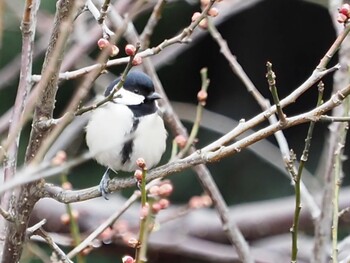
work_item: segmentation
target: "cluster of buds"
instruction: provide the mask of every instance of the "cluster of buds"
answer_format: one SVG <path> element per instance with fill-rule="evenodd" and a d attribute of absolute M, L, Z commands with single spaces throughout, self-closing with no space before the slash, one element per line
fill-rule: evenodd
<path fill-rule="evenodd" d="M 146 163 L 144 159 L 142 158 L 138 158 L 136 161 L 137 166 L 141 169 L 137 169 L 134 173 L 134 177 L 138 185 L 141 185 L 143 178 L 143 171 L 147 170 Z"/>
<path fill-rule="evenodd" d="M 218 16 L 219 12 L 217 8 L 213 7 L 211 7 L 208 11 L 208 16 L 214 17 Z M 199 23 L 199 27 L 203 29 L 207 29 L 208 27 L 208 20 L 207 18 L 203 18 Z M 206 8 L 209 5 L 210 1 L 211 0 L 201 0 L 201 5 L 202 9 Z M 196 21 L 201 15 L 201 13 L 199 12 L 195 12 L 192 16 L 192 22 Z M 217 2 L 221 2 L 221 0 L 217 0 Z"/>
<path fill-rule="evenodd" d="M 108 227 L 99 235 L 99 239 L 105 244 L 110 244 L 114 235 L 115 235 L 115 230 L 113 228 L 109 227 Z"/>
<path fill-rule="evenodd" d="M 173 188 L 172 184 L 168 181 L 163 181 L 158 185 L 154 185 L 149 189 L 149 193 L 156 201 L 152 203 L 151 210 L 153 214 L 157 214 L 160 210 L 163 210 L 169 207 L 170 203 L 168 199 L 166 198 L 168 197 L 172 194 L 173 190 Z"/>
<path fill-rule="evenodd" d="M 165 197 L 169 197 L 173 191 L 173 187 L 171 183 L 168 181 L 164 181 L 159 184 L 161 185 L 152 185 L 154 186 L 150 187 L 149 192 L 152 196 L 157 197 L 161 197 L 161 198 Z"/>
<path fill-rule="evenodd" d="M 108 51 L 109 56 L 112 57 L 116 56 L 119 52 L 119 48 L 115 45 L 112 45 L 108 40 L 104 38 L 100 38 L 97 42 L 97 44 L 100 50 L 102 50 L 107 49 Z"/>
<path fill-rule="evenodd" d="M 144 159 L 142 158 L 138 158 L 136 161 L 137 166 L 143 170 L 147 170 L 146 165 L 146 163 Z"/>
<path fill-rule="evenodd" d="M 121 220 L 116 221 L 113 225 L 112 229 L 113 231 L 114 237 L 119 238 L 127 245 L 130 247 L 135 248 L 139 245 L 137 238 L 135 238 L 135 234 L 131 231 L 129 226 L 129 222 L 126 220 L 121 219 Z"/>
<path fill-rule="evenodd" d="M 340 23 L 345 23 L 349 20 L 350 16 L 350 5 L 346 3 L 347 4 L 344 4 L 340 7 L 338 11 L 339 11 L 337 18 L 337 21 Z"/>
<path fill-rule="evenodd" d="M 135 66 L 142 64 L 142 57 L 137 54 L 136 53 L 136 48 L 135 46 L 131 44 L 127 44 L 125 47 L 125 51 L 126 55 L 130 56 L 134 56 L 133 60 L 132 61 L 132 65 Z"/>

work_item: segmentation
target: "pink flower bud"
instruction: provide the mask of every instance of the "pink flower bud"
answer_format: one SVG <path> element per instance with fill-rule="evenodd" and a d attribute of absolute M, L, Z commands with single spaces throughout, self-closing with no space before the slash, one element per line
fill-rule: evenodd
<path fill-rule="evenodd" d="M 206 91 L 204 90 L 200 90 L 197 94 L 197 98 L 199 102 L 203 105 L 205 105 L 205 103 L 207 99 L 208 95 Z"/>
<path fill-rule="evenodd" d="M 74 220 L 77 220 L 79 217 L 79 211 L 75 210 L 72 210 L 72 216 Z"/>
<path fill-rule="evenodd" d="M 163 198 L 158 201 L 158 202 L 162 210 L 163 209 L 167 209 L 165 208 L 169 207 L 170 202 L 169 201 L 168 199 Z"/>
<path fill-rule="evenodd" d="M 142 57 L 138 55 L 135 55 L 135 56 L 132 62 L 132 65 L 135 66 L 142 64 Z"/>
<path fill-rule="evenodd" d="M 171 194 L 173 190 L 173 186 L 169 183 L 166 183 L 162 185 L 159 188 L 159 196 L 167 197 L 167 196 L 171 195 Z"/>
<path fill-rule="evenodd" d="M 126 255 L 122 258 L 122 262 L 125 263 L 134 263 L 134 258 L 128 255 Z"/>
<path fill-rule="evenodd" d="M 139 242 L 136 238 L 132 237 L 129 239 L 128 238 L 127 244 L 131 247 L 135 248 L 141 244 Z"/>
<path fill-rule="evenodd" d="M 149 190 L 149 193 L 152 195 L 156 196 L 159 195 L 159 186 L 157 185 L 152 186 Z"/>
<path fill-rule="evenodd" d="M 337 16 L 337 21 L 340 23 L 345 23 L 348 19 L 349 18 L 345 15 L 341 13 L 340 12 Z"/>
<path fill-rule="evenodd" d="M 208 15 L 212 17 L 216 17 L 219 13 L 218 9 L 214 7 L 215 8 L 210 8 L 208 11 Z"/>
<path fill-rule="evenodd" d="M 105 229 L 99 236 L 99 238 L 103 240 L 110 239 L 112 238 L 110 237 L 112 237 L 114 233 L 112 229 L 108 227 L 108 228 Z"/>
<path fill-rule="evenodd" d="M 202 206 L 202 201 L 201 201 L 199 196 L 193 196 L 190 200 L 188 204 L 190 208 L 195 209 L 201 208 Z"/>
<path fill-rule="evenodd" d="M 146 165 L 145 160 L 142 158 L 138 158 L 136 161 L 137 166 L 142 169 L 145 169 Z"/>
<path fill-rule="evenodd" d="M 62 188 L 65 190 L 71 190 L 72 188 L 72 184 L 69 182 L 65 182 L 62 184 Z"/>
<path fill-rule="evenodd" d="M 350 12 L 350 5 L 346 3 L 344 4 L 343 4 L 339 10 L 339 13 L 343 14 L 348 17 Z"/>
<path fill-rule="evenodd" d="M 199 24 L 199 27 L 203 29 L 207 29 L 208 27 L 208 20 L 205 18 L 201 20 Z"/>
<path fill-rule="evenodd" d="M 65 151 L 59 151 L 55 154 L 57 155 L 51 160 L 51 164 L 54 166 L 58 166 L 63 164 L 66 160 L 67 159 L 67 155 Z"/>
<path fill-rule="evenodd" d="M 60 220 L 63 225 L 68 225 L 70 222 L 70 218 L 68 214 L 66 213 L 65 213 L 61 215 Z"/>
<path fill-rule="evenodd" d="M 92 250 L 93 250 L 93 247 L 91 246 L 89 246 L 87 247 L 81 251 L 81 253 L 84 257 L 85 256 L 89 255 Z"/>
<path fill-rule="evenodd" d="M 152 211 L 155 215 L 156 214 L 162 209 L 160 204 L 157 202 L 153 204 L 152 207 Z"/>
<path fill-rule="evenodd" d="M 202 13 L 196 12 L 192 15 L 191 21 L 192 19 L 192 22 L 198 19 L 201 14 Z"/>
<path fill-rule="evenodd" d="M 102 50 L 104 48 L 110 45 L 109 41 L 107 39 L 101 38 L 100 38 L 97 43 L 98 47 Z"/>
<path fill-rule="evenodd" d="M 148 216 L 149 209 L 149 205 L 147 202 L 146 205 L 144 205 L 141 209 L 140 214 L 140 218 L 142 219 Z"/>
<path fill-rule="evenodd" d="M 119 234 L 124 234 L 128 232 L 129 230 L 129 225 L 127 220 L 121 220 L 123 219 L 116 221 L 113 225 L 113 229 Z"/>
<path fill-rule="evenodd" d="M 141 170 L 136 170 L 134 174 L 134 177 L 137 181 L 141 181 L 142 179 L 143 174 Z"/>
<path fill-rule="evenodd" d="M 136 49 L 136 47 L 135 46 L 131 44 L 127 44 L 125 47 L 125 52 L 128 56 L 132 56 L 135 55 Z"/>
<path fill-rule="evenodd" d="M 210 196 L 206 195 L 204 195 L 200 198 L 202 198 L 203 205 L 206 207 L 208 207 L 212 205 L 212 198 L 211 200 Z"/>
<path fill-rule="evenodd" d="M 187 142 L 187 138 L 184 138 L 186 137 L 182 135 L 178 135 L 175 137 L 175 141 L 180 148 L 186 147 L 185 146 Z"/>
<path fill-rule="evenodd" d="M 112 45 L 111 48 L 110 53 L 110 57 L 114 57 L 115 56 L 119 53 L 119 49 L 116 45 Z"/>

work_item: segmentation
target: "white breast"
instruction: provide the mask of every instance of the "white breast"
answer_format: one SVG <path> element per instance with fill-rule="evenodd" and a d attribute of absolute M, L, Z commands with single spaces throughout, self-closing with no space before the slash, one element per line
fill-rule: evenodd
<path fill-rule="evenodd" d="M 166 131 L 162 119 L 157 113 L 148 115 L 141 118 L 138 126 L 134 133 L 130 134 L 133 125 L 132 112 L 127 106 L 119 104 L 108 103 L 94 111 L 86 128 L 86 141 L 91 153 L 99 163 L 115 170 L 132 171 L 137 170 L 136 160 L 141 157 L 145 159 L 148 168 L 155 166 L 160 161 L 161 157 L 165 150 L 166 144 Z M 125 142 L 131 139 L 133 140 L 133 151 L 129 161 L 122 165 L 121 154 Z"/>
<path fill-rule="evenodd" d="M 133 152 L 130 157 L 130 161 L 125 163 L 124 171 L 133 171 L 137 169 L 136 162 L 137 158 L 143 158 L 145 161 L 148 168 L 151 168 L 158 164 L 165 150 L 166 146 L 166 141 L 167 133 L 165 129 L 163 121 L 160 116 L 156 113 L 141 117 L 140 122 L 135 132 L 133 146 Z"/>
<path fill-rule="evenodd" d="M 93 112 L 90 120 L 86 128 L 86 141 L 90 151 L 96 160 L 101 164 L 105 166 L 110 167 L 116 170 L 121 170 L 121 162 L 119 155 L 125 142 L 128 138 L 127 136 L 132 127 L 132 113 L 127 106 L 119 104 L 107 103 L 107 104 L 97 109 Z"/>

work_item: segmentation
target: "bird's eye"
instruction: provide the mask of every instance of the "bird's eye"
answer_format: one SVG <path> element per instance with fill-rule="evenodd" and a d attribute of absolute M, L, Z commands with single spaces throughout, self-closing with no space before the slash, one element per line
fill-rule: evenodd
<path fill-rule="evenodd" d="M 134 93 L 137 94 L 139 94 L 139 90 L 138 89 L 134 89 Z"/>

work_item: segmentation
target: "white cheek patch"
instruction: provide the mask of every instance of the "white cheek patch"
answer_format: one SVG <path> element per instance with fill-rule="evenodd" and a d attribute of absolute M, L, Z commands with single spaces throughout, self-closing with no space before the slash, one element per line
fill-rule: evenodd
<path fill-rule="evenodd" d="M 137 94 L 134 93 L 124 89 L 125 88 L 122 88 L 115 93 L 116 98 L 113 100 L 117 103 L 127 105 L 138 105 L 144 102 L 145 97 L 141 95 Z"/>

